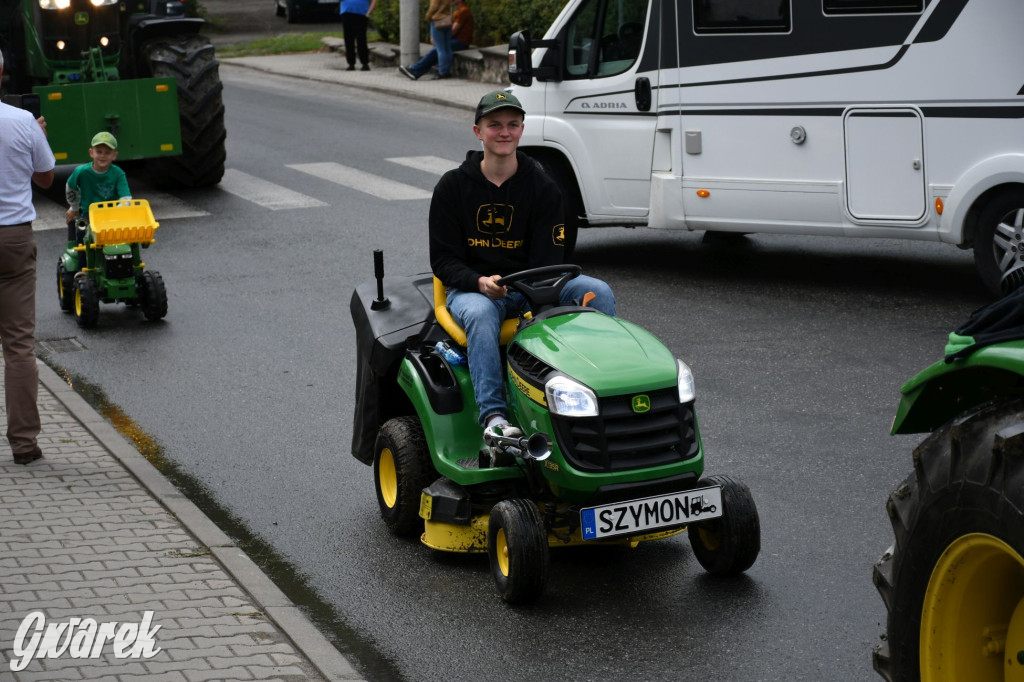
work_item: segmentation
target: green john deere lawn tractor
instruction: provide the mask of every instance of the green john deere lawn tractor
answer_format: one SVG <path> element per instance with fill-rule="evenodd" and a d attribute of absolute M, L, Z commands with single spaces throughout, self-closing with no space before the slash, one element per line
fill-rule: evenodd
<path fill-rule="evenodd" d="M 580 305 L 558 306 L 558 291 L 581 270 L 573 265 L 540 268 L 510 275 L 498 283 L 524 293 L 533 315 L 507 322 L 503 334 L 510 421 L 524 432 L 522 437 L 483 436 L 467 366 L 457 358 L 466 336 L 446 312 L 443 287 L 432 275 L 384 279 L 381 260 L 377 260 L 377 280 L 357 287 L 350 306 L 357 333 L 358 370 L 353 455 L 373 468 L 377 500 L 387 528 L 396 535 L 419 535 L 423 544 L 442 552 L 487 553 L 498 592 L 510 604 L 536 600 L 546 588 L 550 548 L 617 543 L 631 546 L 689 531 L 689 541 L 700 564 L 714 575 L 736 575 L 751 567 L 760 551 L 760 521 L 749 488 L 730 476 L 704 476 L 704 457 L 694 405 L 694 385 L 691 370 L 650 333 L 633 324 Z"/>
<path fill-rule="evenodd" d="M 950 336 L 943 358 L 904 384 L 892 434 L 930 433 L 913 452 L 913 472 L 890 496 L 886 507 L 896 540 L 875 565 L 874 580 L 888 611 L 886 635 L 874 651 L 874 668 L 889 682 L 1007 682 L 1024 680 L 1024 288 L 1019 288 L 977 312 Z M 1003 288 L 1011 288 L 1024 269 L 1008 271 Z"/>
<path fill-rule="evenodd" d="M 4 57 L 3 81 L 0 88 L 6 102 L 46 116 L 49 142 L 59 165 L 89 162 L 88 143 L 98 131 L 109 131 L 119 139 L 119 162 L 149 158 L 154 181 L 162 185 L 191 187 L 215 185 L 223 176 L 225 159 L 224 109 L 218 63 L 209 40 L 198 33 L 205 21 L 184 16 L 184 0 L 0 0 L 0 48 Z"/>

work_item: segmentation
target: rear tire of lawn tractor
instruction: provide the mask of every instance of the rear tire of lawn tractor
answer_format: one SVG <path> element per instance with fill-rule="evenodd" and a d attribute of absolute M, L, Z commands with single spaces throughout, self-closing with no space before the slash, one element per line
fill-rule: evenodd
<path fill-rule="evenodd" d="M 99 297 L 95 281 L 87 277 L 82 277 L 75 281 L 75 293 L 74 310 L 77 324 L 81 328 L 91 328 L 95 326 L 98 320 L 99 308 Z"/>
<path fill-rule="evenodd" d="M 165 285 L 160 274 L 154 271 L 146 271 L 142 273 L 141 300 L 141 306 L 144 316 L 151 321 L 157 321 L 166 316 L 168 309 L 168 303 Z"/>
<path fill-rule="evenodd" d="M 872 655 L 875 670 L 889 682 L 966 680 L 985 682 L 1021 679 L 1024 650 L 1024 399 L 984 405 L 947 423 L 923 441 L 913 452 L 914 472 L 891 494 L 886 505 L 896 542 L 876 563 L 872 577 L 887 609 L 886 633 Z"/>
<path fill-rule="evenodd" d="M 730 476 L 716 475 L 702 480 L 700 485 L 719 485 L 722 489 L 723 516 L 690 525 L 688 531 L 690 543 L 695 556 L 703 568 L 712 575 L 725 577 L 739 575 L 751 567 L 759 554 L 761 545 L 759 515 L 749 488 L 744 484 Z"/>
<path fill-rule="evenodd" d="M 66 272 L 62 259 L 58 259 L 57 272 L 57 284 L 59 301 L 60 307 L 63 312 L 72 312 L 75 308 L 75 295 L 74 274 Z"/>
<path fill-rule="evenodd" d="M 415 417 L 408 416 L 391 419 L 379 429 L 376 440 L 373 466 L 376 494 L 382 517 L 390 532 L 397 536 L 411 536 L 423 533 L 423 521 L 419 515 L 419 509 L 422 491 L 436 477 L 420 421 Z"/>
<path fill-rule="evenodd" d="M 491 570 L 498 592 L 506 603 L 519 605 L 534 602 L 544 593 L 548 577 L 550 561 L 546 528 L 540 511 L 534 502 L 524 499 L 510 499 L 501 501 L 493 507 L 490 514 L 487 539 L 488 554 Z"/>
<path fill-rule="evenodd" d="M 181 155 L 150 159 L 154 183 L 162 187 L 202 187 L 216 185 L 223 176 L 226 157 L 224 111 L 222 96 L 223 87 L 219 74 L 219 65 L 213 46 L 204 35 L 162 37 L 144 46 L 143 55 L 150 74 L 154 77 L 168 77 L 176 79 L 182 144 Z"/>

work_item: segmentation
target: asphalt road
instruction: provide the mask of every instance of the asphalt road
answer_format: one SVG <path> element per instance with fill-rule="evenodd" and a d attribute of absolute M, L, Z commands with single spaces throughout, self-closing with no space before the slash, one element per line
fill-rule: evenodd
<path fill-rule="evenodd" d="M 49 362 L 99 388 L 161 446 L 162 454 L 200 482 L 213 498 L 294 567 L 298 576 L 332 611 L 338 644 L 371 680 L 825 680 L 857 682 L 871 679 L 870 650 L 882 629 L 885 611 L 871 584 L 871 565 L 893 540 L 884 511 L 886 496 L 910 470 L 910 452 L 918 438 L 887 436 L 902 381 L 940 357 L 946 334 L 986 301 L 968 253 L 933 243 L 756 236 L 707 246 L 699 234 L 617 229 L 582 232 L 576 261 L 614 286 L 621 315 L 650 329 L 694 369 L 708 472 L 734 474 L 749 484 L 761 513 L 763 552 L 747 576 L 717 581 L 703 574 L 683 536 L 629 550 L 585 549 L 555 553 L 548 595 L 531 609 L 506 608 L 495 594 L 485 558 L 444 555 L 389 536 L 378 516 L 370 469 L 350 456 L 355 365 L 348 301 L 355 284 L 372 278 L 371 250 L 384 248 L 388 273 L 426 272 L 426 199 L 384 200 L 297 170 L 292 165 L 331 162 L 429 191 L 437 176 L 388 159 L 436 155 L 456 163 L 474 142 L 468 124 L 443 108 L 399 102 L 363 92 L 274 78 L 224 66 L 229 168 L 319 200 L 320 206 L 272 211 L 220 188 L 175 193 L 206 216 L 164 220 L 146 262 L 167 282 L 171 308 L 164 323 L 147 323 L 135 312 L 103 305 L 97 330 L 82 331 L 57 306 L 53 269 L 63 239 L 59 231 L 39 232 L 39 339 L 77 339 L 85 350 L 49 354 Z M 145 197 L 144 177 L 131 175 L 136 196 Z"/>

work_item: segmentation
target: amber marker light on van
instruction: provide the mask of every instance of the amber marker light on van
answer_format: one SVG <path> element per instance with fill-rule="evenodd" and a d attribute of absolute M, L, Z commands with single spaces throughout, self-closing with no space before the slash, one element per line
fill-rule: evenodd
<path fill-rule="evenodd" d="M 938 215 L 942 215 L 944 206 L 943 202 L 941 198 L 935 198 L 935 210 Z"/>
<path fill-rule="evenodd" d="M 700 189 L 696 192 L 698 196 L 702 198 L 706 198 L 710 196 L 710 192 L 708 190 L 704 189 Z"/>

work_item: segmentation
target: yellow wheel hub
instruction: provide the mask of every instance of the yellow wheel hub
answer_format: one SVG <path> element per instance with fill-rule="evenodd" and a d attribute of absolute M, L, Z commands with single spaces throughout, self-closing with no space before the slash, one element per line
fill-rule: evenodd
<path fill-rule="evenodd" d="M 721 533 L 710 530 L 698 526 L 697 531 L 701 541 L 705 548 L 710 551 L 716 551 L 720 548 L 721 542 Z"/>
<path fill-rule="evenodd" d="M 920 634 L 920 665 L 922 682 L 951 682 L 967 680 L 974 682 L 1024 682 L 1024 558 L 1005 542 L 993 536 L 979 533 L 961 536 L 948 546 L 934 568 L 925 593 Z"/>
<path fill-rule="evenodd" d="M 495 542 L 495 550 L 498 566 L 503 576 L 509 577 L 509 552 L 507 538 L 504 529 L 499 529 L 496 535 Z"/>
<path fill-rule="evenodd" d="M 388 448 L 384 448 L 380 453 L 378 469 L 379 486 L 382 499 L 389 508 L 394 508 L 397 502 L 398 494 L 398 479 L 393 452 Z"/>
<path fill-rule="evenodd" d="M 75 293 L 75 309 L 77 316 L 81 317 L 83 308 L 82 301 L 81 291 L 76 288 Z"/>

